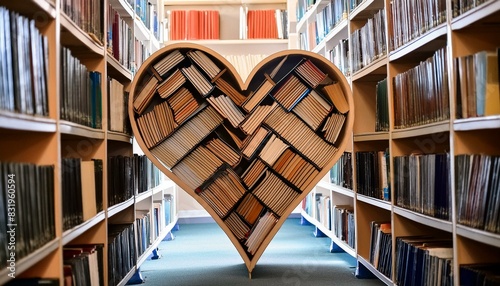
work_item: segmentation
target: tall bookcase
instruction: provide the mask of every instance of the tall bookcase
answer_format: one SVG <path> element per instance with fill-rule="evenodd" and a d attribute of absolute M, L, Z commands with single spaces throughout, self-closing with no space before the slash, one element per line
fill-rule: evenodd
<path fill-rule="evenodd" d="M 132 137 L 126 112 L 126 96 L 135 72 L 146 57 L 160 47 L 161 36 L 156 9 L 163 9 L 160 1 L 148 5 L 147 1 L 133 1 L 117 0 L 102 1 L 24 0 L 20 1 L 1 1 L 1 28 L 2 88 L 0 118 L 0 160 L 2 164 L 2 220 L 14 213 L 16 225 L 10 225 L 16 232 L 16 240 L 9 239 L 15 247 L 2 249 L 2 265 L 5 256 L 14 254 L 15 260 L 8 263 L 10 268 L 2 266 L 0 284 L 6 284 L 14 275 L 18 279 L 26 278 L 57 279 L 56 286 L 66 278 L 67 249 L 79 247 L 82 252 L 82 245 L 97 245 L 102 259 L 99 269 L 103 285 L 124 285 L 139 269 L 141 264 L 176 224 L 176 186 L 143 158 L 143 163 L 133 154 Z M 134 250 L 128 270 L 115 277 L 110 259 L 111 229 L 114 224 L 131 224 L 131 248 L 138 249 L 141 225 L 151 231 L 142 254 Z M 75 166 L 69 164 L 67 158 L 74 158 L 78 161 L 101 161 L 101 168 L 95 167 L 89 178 L 76 171 L 66 178 L 66 174 Z M 85 207 L 94 204 L 94 214 L 68 224 L 65 214 L 77 208 L 73 203 L 80 200 Z M 137 162 L 138 166 L 145 166 L 144 170 L 129 165 L 128 175 L 111 165 L 112 158 L 130 158 L 130 164 Z M 128 186 L 128 196 L 114 200 L 111 190 L 124 193 L 125 189 L 112 184 L 117 176 L 134 185 Z M 114 18 L 122 22 L 118 37 L 111 37 Z M 140 225 L 140 211 L 150 213 L 151 219 Z M 73 197 L 66 191 L 81 188 L 81 197 Z M 9 238 L 2 228 L 2 244 L 6 245 Z M 157 220 L 162 224 L 155 223 L 154 212 L 165 214 Z M 46 235 L 36 231 L 46 228 L 52 230 Z M 85 248 L 91 255 L 98 250 Z M 88 101 L 78 100 L 90 94 Z M 88 187 L 102 187 L 99 192 Z M 69 178 L 73 185 L 65 185 Z M 95 184 L 87 184 L 90 177 Z"/>
<path fill-rule="evenodd" d="M 319 53 L 330 59 L 344 71 L 352 89 L 356 112 L 352 137 L 352 156 L 353 186 L 351 191 L 330 183 L 327 177 L 315 189 L 331 198 L 331 205 L 348 203 L 355 211 L 355 225 L 356 247 L 351 248 L 334 235 L 334 229 L 328 229 L 316 218 L 317 204 L 310 204 L 314 210 L 304 210 L 304 216 L 315 224 L 339 246 L 358 260 L 357 276 L 362 277 L 373 274 L 388 285 L 407 285 L 409 280 L 400 273 L 408 270 L 401 266 L 402 245 L 420 249 L 408 236 L 426 235 L 439 238 L 446 251 L 440 254 L 446 271 L 453 274 L 453 279 L 441 280 L 440 285 L 450 284 L 461 285 L 460 280 L 471 275 L 467 264 L 499 263 L 500 240 L 498 221 L 494 219 L 491 226 L 483 221 L 497 216 L 498 205 L 489 204 L 499 192 L 494 178 L 499 176 L 498 169 L 477 172 L 483 176 L 478 182 L 492 183 L 476 187 L 463 168 L 481 166 L 480 158 L 496 158 L 500 152 L 497 142 L 499 133 L 498 86 L 498 62 L 500 1 L 469 2 L 456 0 L 442 1 L 395 1 L 374 0 L 356 1 L 299 1 L 297 29 L 299 47 Z M 380 257 L 373 257 L 373 234 L 383 238 L 385 249 Z M 433 270 L 427 269 L 411 275 L 426 279 Z M 493 88 L 485 95 L 478 95 L 482 85 Z M 484 99 L 492 110 L 485 112 L 479 108 Z M 474 76 L 484 69 L 489 77 Z M 384 14 L 383 22 L 376 20 L 381 10 Z M 329 19 L 330 15 L 336 15 L 340 8 L 339 18 Z M 371 172 L 374 166 L 378 169 L 387 171 Z M 315 34 L 317 28 L 325 33 Z M 494 56 L 479 59 L 486 54 Z M 310 200 L 316 199 L 313 193 Z"/>

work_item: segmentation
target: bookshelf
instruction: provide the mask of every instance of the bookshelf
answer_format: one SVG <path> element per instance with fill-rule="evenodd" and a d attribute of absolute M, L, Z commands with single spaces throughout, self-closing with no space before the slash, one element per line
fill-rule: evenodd
<path fill-rule="evenodd" d="M 360 1 L 317 1 L 310 6 L 299 4 L 297 28 L 300 48 L 323 54 L 344 71 L 351 88 L 356 109 L 352 139 L 353 193 L 351 202 L 356 218 L 356 245 L 353 256 L 358 260 L 357 277 L 375 276 L 388 285 L 410 285 L 412 279 L 402 273 L 409 273 L 423 279 L 436 279 L 428 274 L 435 272 L 427 264 L 423 273 L 414 273 L 400 265 L 401 246 L 416 249 L 422 241 L 412 240 L 408 236 L 429 235 L 442 250 L 429 249 L 425 251 L 443 264 L 442 273 L 454 273 L 439 281 L 439 285 L 469 285 L 464 281 L 478 268 L 474 264 L 491 263 L 496 266 L 499 262 L 497 254 L 500 250 L 496 220 L 492 222 L 498 206 L 485 203 L 486 198 L 498 193 L 498 189 L 489 185 L 476 192 L 475 184 L 471 187 L 463 167 L 495 165 L 499 150 L 496 143 L 498 131 L 498 67 L 498 17 L 500 13 L 498 1 L 480 1 L 474 4 L 459 0 L 445 1 L 425 1 L 423 6 L 417 7 L 413 1 L 364 0 Z M 390 189 L 388 198 L 363 194 L 361 189 L 370 185 L 380 190 L 381 172 L 371 173 L 359 163 L 375 163 L 375 154 L 385 151 L 386 162 L 378 167 L 388 164 L 387 185 Z M 390 268 L 372 260 L 374 233 L 384 238 L 392 252 L 382 262 L 389 260 Z M 362 30 L 381 9 L 386 13 L 380 29 L 385 35 L 382 42 L 365 40 L 378 35 L 373 32 L 363 36 Z M 321 18 L 326 7 L 334 7 L 329 13 L 335 15 L 335 4 L 346 7 L 347 13 L 337 21 Z M 310 33 L 308 26 L 324 27 L 322 22 L 330 23 L 324 37 Z M 498 176 L 498 169 L 483 169 L 481 182 L 497 182 L 489 179 L 491 175 Z M 346 39 L 349 58 L 337 57 L 344 49 L 338 47 L 339 39 Z M 486 97 L 489 103 L 485 105 L 481 85 L 492 87 Z M 384 52 L 373 58 L 373 51 L 380 42 Z M 488 78 L 470 72 L 475 68 L 480 72 L 487 69 Z M 410 19 L 406 9 L 415 9 L 417 17 Z M 418 83 L 419 79 L 433 84 L 428 86 Z M 361 41 L 361 53 L 357 54 L 358 42 Z M 316 218 L 309 216 L 314 224 L 320 223 Z M 347 22 L 345 31 L 341 29 L 343 21 Z M 337 190 L 338 196 L 345 196 L 345 192 Z M 428 3 L 433 9 L 422 10 Z M 430 101 L 422 101 L 424 93 Z M 328 42 L 329 38 L 336 38 L 336 42 Z M 428 176 L 423 170 L 434 174 Z"/>
<path fill-rule="evenodd" d="M 126 98 L 132 80 L 143 59 L 159 48 L 158 19 L 154 17 L 157 7 L 162 8 L 156 0 L 147 10 L 152 16 L 141 17 L 139 7 L 132 7 L 126 0 L 87 1 L 88 6 L 80 7 L 65 0 L 0 1 L 0 23 L 2 49 L 0 112 L 0 133 L 2 137 L 0 156 L 2 177 L 1 200 L 2 233 L 6 233 L 7 206 L 15 203 L 15 227 L 16 235 L 15 248 L 2 250 L 0 284 L 7 284 L 13 277 L 22 284 L 25 278 L 57 279 L 57 286 L 69 275 L 67 265 L 75 266 L 87 257 L 101 261 L 93 266 L 92 273 L 99 273 L 100 285 L 125 285 L 127 278 L 138 274 L 143 260 L 138 256 L 131 256 L 129 271 L 122 277 L 112 277 L 113 268 L 110 259 L 112 225 L 127 223 L 136 228 L 135 209 L 140 208 L 164 214 L 159 224 L 153 217 L 151 224 L 155 234 L 147 244 L 146 252 L 151 253 L 176 223 L 177 188 L 143 157 L 133 156 L 133 138 L 127 117 Z M 114 18 L 109 17 L 112 11 L 131 28 L 127 37 L 110 37 Z M 141 157 L 145 169 L 136 169 L 129 165 L 129 177 L 111 162 L 118 157 L 139 163 Z M 131 184 L 116 187 L 116 176 Z M 130 232 L 131 248 L 135 249 L 136 233 Z M 7 262 L 7 250 L 15 254 L 15 261 Z M 129 194 L 114 201 L 115 191 L 125 193 Z M 88 279 L 74 269 L 75 279 Z M 7 246 L 7 236 L 1 235 L 1 244 Z M 83 13 L 88 21 L 81 21 Z"/>
<path fill-rule="evenodd" d="M 251 72 L 247 81 L 243 82 L 233 66 L 220 54 L 206 47 L 193 43 L 177 43 L 166 46 L 151 56 L 140 69 L 132 84 L 129 102 L 129 117 L 140 148 L 157 167 L 200 204 L 209 213 L 225 232 L 243 259 L 250 275 L 261 255 L 288 215 L 307 194 L 310 189 L 329 171 L 331 165 L 342 155 L 348 141 L 354 112 L 345 79 L 331 63 L 313 53 L 294 50 L 277 52 L 262 61 Z M 151 129 L 152 124 L 159 128 Z"/>

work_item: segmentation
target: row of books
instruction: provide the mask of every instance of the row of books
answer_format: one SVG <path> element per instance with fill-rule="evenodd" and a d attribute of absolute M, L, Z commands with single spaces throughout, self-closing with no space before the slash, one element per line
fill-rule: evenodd
<path fill-rule="evenodd" d="M 125 223 L 121 224 L 108 224 L 108 254 L 108 285 L 119 285 L 123 279 L 136 264 L 136 240 L 134 223 Z"/>
<path fill-rule="evenodd" d="M 254 10 L 242 6 L 240 9 L 240 39 L 288 39 L 288 34 L 287 11 L 278 9 L 272 10 L 273 9 Z"/>
<path fill-rule="evenodd" d="M 133 54 L 135 55 L 134 60 L 134 64 L 132 67 L 132 72 L 135 73 L 141 66 L 143 62 L 151 56 L 152 52 L 149 47 L 149 45 L 148 45 L 136 38 L 135 40 L 134 38 L 134 52 Z"/>
<path fill-rule="evenodd" d="M 260 217 L 258 221 L 251 230 L 245 243 L 247 247 L 247 252 L 253 255 L 262 242 L 267 236 L 278 220 L 278 217 L 274 213 L 270 212 L 266 212 L 263 216 Z"/>
<path fill-rule="evenodd" d="M 66 120 L 93 128 L 99 129 L 102 128 L 102 77 L 100 72 L 96 71 L 89 71 L 83 63 L 77 58 L 76 58 L 68 48 L 61 47 L 61 68 L 60 91 L 61 89 L 60 103 L 61 119 Z"/>
<path fill-rule="evenodd" d="M 460 280 L 459 285 L 470 286 L 475 285 L 479 285 L 492 286 L 500 284 L 500 271 L 499 273 L 500 263 L 478 263 L 476 264 L 463 264 L 459 265 L 459 274 Z"/>
<path fill-rule="evenodd" d="M 349 51 L 349 41 L 347 38 L 339 40 L 339 43 L 335 45 L 332 49 L 328 50 L 326 57 L 341 71 L 344 76 L 349 76 L 351 73 L 350 60 L 351 54 Z"/>
<path fill-rule="evenodd" d="M 0 35 L 0 55 L 2 59 L 0 63 L 0 110 L 4 110 L 31 115 L 44 116 L 49 116 L 48 103 L 48 89 L 47 85 L 48 71 L 48 49 L 47 38 L 35 27 L 35 20 L 27 18 L 17 13 L 0 6 Z"/>
<path fill-rule="evenodd" d="M 387 149 L 386 151 L 361 151 L 355 153 L 355 168 L 357 176 L 356 177 L 356 193 L 382 200 L 390 201 L 389 176 L 389 153 Z"/>
<path fill-rule="evenodd" d="M 457 211 L 456 210 L 458 224 L 461 224 L 495 233 L 500 233 L 500 180 L 498 179 L 500 174 L 500 157 L 481 154 L 464 154 L 455 156 L 455 184 Z"/>
<path fill-rule="evenodd" d="M 292 184 L 302 191 L 305 191 L 313 179 L 318 175 L 319 171 L 299 154 L 295 152 L 291 149 L 287 148 L 281 155 L 273 165 L 272 163 L 272 168 L 278 173 L 285 179 Z"/>
<path fill-rule="evenodd" d="M 172 10 L 167 12 L 169 14 L 168 21 L 168 26 L 169 40 L 196 40 L 219 39 L 220 35 L 220 27 L 219 10 Z"/>
<path fill-rule="evenodd" d="M 485 3 L 490 2 L 487 0 L 452 0 L 451 3 L 451 10 L 453 14 L 451 16 L 456 17 L 470 10 L 480 6 Z"/>
<path fill-rule="evenodd" d="M 324 194 L 317 192 L 319 193 L 314 193 L 316 212 L 314 213 L 314 217 L 317 221 L 328 229 L 331 230 L 336 227 L 332 221 L 331 198 L 329 195 L 322 195 Z"/>
<path fill-rule="evenodd" d="M 98 213 L 103 210 L 103 163 L 101 159 L 93 159 L 86 162 L 80 158 L 63 158 L 61 170 L 62 184 L 63 217 L 63 230 L 68 230 L 92 218 Z"/>
<path fill-rule="evenodd" d="M 299 194 L 297 191 L 282 180 L 276 175 L 269 170 L 265 172 L 264 177 L 255 187 L 252 192 L 255 196 L 267 206 L 272 212 L 281 217 L 285 214 L 285 210 L 290 206 L 291 202 L 297 198 Z"/>
<path fill-rule="evenodd" d="M 265 59 L 269 55 L 261 54 L 245 54 L 243 55 L 223 55 L 225 59 L 229 61 L 234 67 L 240 76 L 243 81 L 245 81 L 252 70 L 258 64 Z"/>
<path fill-rule="evenodd" d="M 430 216 L 446 220 L 451 220 L 451 199 L 450 174 L 449 163 L 450 159 L 448 154 L 443 153 L 439 154 L 434 154 L 399 156 L 394 157 L 394 190 L 396 205 Z"/>
<path fill-rule="evenodd" d="M 151 221 L 152 221 L 151 214 L 150 210 L 136 210 L 136 218 L 135 218 L 137 230 L 137 255 L 140 256 L 144 253 L 152 242 L 152 238 Z"/>
<path fill-rule="evenodd" d="M 54 166 L 50 165 L 37 165 L 29 163 L 13 162 L 0 162 L 0 173 L 1 177 L 0 182 L 0 231 L 3 233 L 0 236 L 0 267 L 7 267 L 11 260 L 12 255 L 16 256 L 14 262 L 32 253 L 36 250 L 55 238 L 54 183 Z"/>
<path fill-rule="evenodd" d="M 339 23 L 347 18 L 348 11 L 347 8 L 347 2 L 349 1 L 343 0 L 338 1 L 330 0 L 326 6 L 318 13 L 316 15 L 316 37 L 320 43 L 334 27 L 335 28 Z"/>
<path fill-rule="evenodd" d="M 500 114 L 500 94 L 499 59 L 500 47 L 493 51 L 481 51 L 474 54 L 456 58 L 454 62 L 457 77 L 456 84 L 457 118 L 465 118 L 487 116 Z"/>
<path fill-rule="evenodd" d="M 392 242 L 391 223 L 386 221 L 370 221 L 370 249 L 368 261 L 381 273 L 390 279 L 392 276 Z M 434 284 L 425 284 L 428 285 L 436 285 Z"/>
<path fill-rule="evenodd" d="M 263 204 L 251 193 L 246 193 L 240 204 L 236 207 L 236 213 L 240 215 L 249 225 L 254 225 L 257 220 L 262 213 L 265 208 Z"/>
<path fill-rule="evenodd" d="M 352 169 L 352 152 L 344 152 L 337 162 L 332 167 L 329 172 L 330 183 L 343 187 L 347 189 L 353 190 L 353 185 L 352 180 L 353 176 Z"/>
<path fill-rule="evenodd" d="M 354 31 L 351 35 L 351 49 L 353 65 L 352 68 L 353 74 L 363 68 L 368 66 L 376 60 L 387 54 L 385 19 L 386 19 L 385 13 L 385 9 L 380 9 L 374 14 L 372 18 L 369 18 L 364 26 Z"/>
<path fill-rule="evenodd" d="M 394 77 L 394 93 L 393 97 L 394 103 L 394 128 L 399 129 L 446 120 L 450 118 L 449 90 L 447 70 L 446 47 L 436 50 L 433 56 L 422 62 L 415 67 Z"/>
<path fill-rule="evenodd" d="M 315 22 L 308 22 L 306 25 L 306 29 L 303 31 L 299 33 L 299 48 L 303 50 L 307 50 L 312 51 L 319 43 L 319 39 L 316 35 L 317 27 L 317 22 L 313 21 Z"/>
<path fill-rule="evenodd" d="M 377 82 L 375 89 L 376 89 L 376 93 L 375 122 L 375 132 L 385 132 L 389 131 L 389 118 L 388 95 L 387 82 L 387 78 Z"/>
<path fill-rule="evenodd" d="M 355 233 L 355 229 L 354 210 L 352 206 L 346 205 L 333 205 L 332 218 L 333 222 L 331 228 L 335 236 L 349 245 L 353 249 L 355 249 L 355 240 L 356 238 Z"/>
<path fill-rule="evenodd" d="M 423 35 L 446 21 L 446 0 L 425 0 L 421 2 L 416 2 L 408 0 L 397 0 L 392 3 L 391 9 L 392 13 L 392 50 L 395 50 L 402 46 Z"/>
<path fill-rule="evenodd" d="M 108 5 L 107 30 L 107 49 L 108 53 L 114 57 L 122 66 L 129 70 L 133 70 L 134 55 L 133 50 L 134 46 L 134 37 L 132 29 L 129 25 L 126 20 L 122 18 L 118 12 L 112 5 Z"/>
<path fill-rule="evenodd" d="M 452 240 L 447 238 L 441 238 L 428 236 L 408 236 L 396 237 L 396 243 L 395 248 L 396 254 L 395 258 L 396 270 L 395 276 L 397 284 L 402 286 L 415 285 L 445 285 L 449 286 L 454 285 L 453 262 L 453 253 Z M 468 284 L 459 284 L 463 286 Z M 479 285 L 477 284 L 469 284 L 472 285 Z"/>
<path fill-rule="evenodd" d="M 64 0 L 60 2 L 60 8 L 73 22 L 85 32 L 97 43 L 102 46 L 104 42 L 104 19 L 103 10 L 104 12 L 103 2 L 99 0 L 84 1 L 80 0 Z"/>
<path fill-rule="evenodd" d="M 136 181 L 137 187 L 137 194 L 139 194 L 152 189 L 160 185 L 165 180 L 165 176 L 151 160 L 147 156 L 143 155 L 134 154 L 133 157 L 134 165 L 136 169 L 137 177 Z"/>
<path fill-rule="evenodd" d="M 144 24 L 148 29 L 152 31 L 154 36 L 159 40 L 159 22 L 157 9 L 158 5 L 153 5 L 147 0 L 135 0 L 135 9 L 136 15 Z"/>
<path fill-rule="evenodd" d="M 109 106 L 108 107 L 108 127 L 110 131 L 119 132 L 125 134 L 132 134 L 132 132 L 128 115 L 128 99 L 129 93 L 124 91 L 124 85 L 115 79 L 108 77 L 107 80 L 107 90 Z"/>
<path fill-rule="evenodd" d="M 104 245 L 100 244 L 87 244 L 83 245 L 66 245 L 63 249 L 63 269 L 65 285 L 104 285 Z"/>

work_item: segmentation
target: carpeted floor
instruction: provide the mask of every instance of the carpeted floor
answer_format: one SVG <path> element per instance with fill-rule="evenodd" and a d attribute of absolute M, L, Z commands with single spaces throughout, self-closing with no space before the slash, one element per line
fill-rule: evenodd
<path fill-rule="evenodd" d="M 201 286 L 242 285 L 262 286 L 292 285 L 297 286 L 312 285 L 316 286 L 329 285 L 385 285 L 377 279 L 359 279 L 353 276 L 356 264 L 355 259 L 346 253 L 329 253 L 330 238 L 324 237 L 314 237 L 313 233 L 314 227 L 310 225 L 301 225 L 299 219 L 288 219 L 271 242 L 257 264 L 252 273 L 252 279 L 248 278 L 247 269 L 238 253 L 230 241 L 217 224 L 213 223 L 180 225 L 180 229 L 173 232 L 175 239 L 171 241 L 162 241 L 159 247 L 159 253 L 163 256 L 158 260 L 148 260 L 141 266 L 142 274 L 146 281 L 145 285 Z"/>

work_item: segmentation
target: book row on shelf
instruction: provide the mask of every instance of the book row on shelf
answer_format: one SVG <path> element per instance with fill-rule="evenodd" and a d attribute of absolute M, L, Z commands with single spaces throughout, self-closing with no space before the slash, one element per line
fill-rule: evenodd
<path fill-rule="evenodd" d="M 388 150 L 383 151 L 365 151 L 355 152 L 355 168 L 357 176 L 356 177 L 356 193 L 382 200 L 389 201 L 391 200 L 390 183 L 389 178 L 390 180 L 390 159 Z"/>
<path fill-rule="evenodd" d="M 247 91 L 242 91 L 220 57 L 210 54 L 197 46 L 168 49 L 142 69 L 143 73 L 139 79 L 132 103 L 138 131 L 152 155 L 165 165 L 167 169 L 193 192 L 193 196 L 220 219 L 223 225 L 236 239 L 249 260 L 253 257 L 270 231 L 285 214 L 291 203 L 297 199 L 336 153 L 348 113 L 350 109 L 340 84 L 322 70 L 318 59 L 308 59 L 301 55 L 282 55 L 263 67 L 265 73 L 257 73 L 249 83 Z M 147 120 L 158 126 L 157 130 L 152 130 L 142 123 Z M 183 112 L 188 115 L 175 117 Z M 189 107 L 191 101 L 195 107 Z"/>
<path fill-rule="evenodd" d="M 223 27 L 221 27 L 221 16 L 219 10 L 198 10 L 194 9 L 186 10 L 173 9 L 167 11 L 167 23 L 166 32 L 169 41 L 186 40 L 220 40 Z M 280 9 L 256 9 L 241 5 L 239 15 L 239 39 L 288 39 L 287 11 Z"/>
<path fill-rule="evenodd" d="M 86 2 L 74 0 L 63 0 L 59 2 L 61 6 L 61 11 L 67 16 L 80 28 L 85 32 L 96 42 L 103 46 L 104 40 L 104 29 L 103 2 L 98 0 L 93 0 Z"/>

